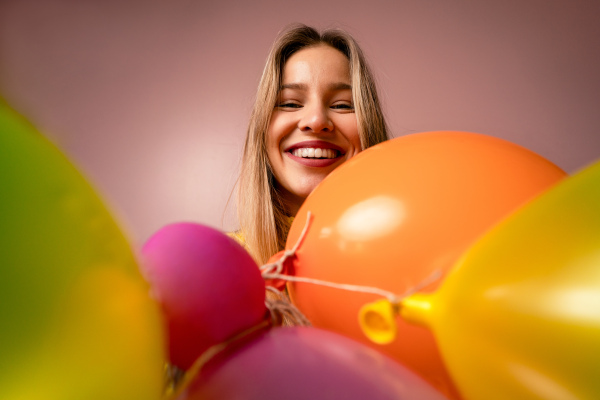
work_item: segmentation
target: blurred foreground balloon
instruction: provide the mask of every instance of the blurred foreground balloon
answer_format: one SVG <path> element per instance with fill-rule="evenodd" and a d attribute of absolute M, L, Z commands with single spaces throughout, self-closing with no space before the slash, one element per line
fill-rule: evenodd
<path fill-rule="evenodd" d="M 297 327 L 293 328 L 274 328 L 248 338 L 243 342 L 234 344 L 210 359 L 182 390 L 172 400 L 214 400 L 229 399 L 262 400 L 278 399 L 297 400 L 313 399 L 378 400 L 442 400 L 446 398 L 420 378 L 382 354 L 340 335 L 313 328 Z"/>
<path fill-rule="evenodd" d="M 565 181 L 511 216 L 491 231 L 469 250 L 435 294 L 414 294 L 401 304 L 402 315 L 408 320 L 423 324 L 433 330 L 451 374 L 466 399 L 600 399 L 600 267 L 600 162 Z"/>
<path fill-rule="evenodd" d="M 141 277 L 128 243 L 94 191 L 64 156 L 21 117 L 0 101 L 0 209 L 3 217 L 0 226 L 0 252 L 2 264 L 0 274 L 0 399 L 52 400 L 107 399 L 157 399 L 161 398 L 164 360 L 162 328 L 158 308 L 148 295 L 148 287 Z"/>
<path fill-rule="evenodd" d="M 313 216 L 311 225 L 293 260 L 295 275 L 333 282 L 376 287 L 401 294 L 421 283 L 435 271 L 447 271 L 464 251 L 489 228 L 536 195 L 546 190 L 564 177 L 565 173 L 547 160 L 524 148 L 503 140 L 483 135 L 463 132 L 431 132 L 400 137 L 368 149 L 347 162 L 324 180 L 307 199 L 297 214 L 288 237 L 286 248 L 291 249 L 297 242 L 310 210 Z M 459 397 L 446 371 L 431 333 L 422 327 L 411 326 L 397 319 L 402 335 L 395 341 L 393 335 L 380 339 L 392 343 L 384 345 L 371 344 L 361 331 L 357 317 L 360 306 L 375 299 L 374 295 L 356 293 L 305 283 L 288 284 L 292 300 L 315 326 L 339 332 L 377 348 L 408 366 L 451 397 Z"/>
<path fill-rule="evenodd" d="M 219 231 L 196 223 L 175 223 L 163 227 L 147 241 L 142 250 L 144 268 L 152 286 L 153 291 L 161 305 L 168 324 L 169 358 L 172 364 L 184 370 L 188 369 L 200 355 L 208 349 L 263 321 L 266 313 L 265 302 L 265 285 L 257 265 L 248 253 L 235 241 Z"/>

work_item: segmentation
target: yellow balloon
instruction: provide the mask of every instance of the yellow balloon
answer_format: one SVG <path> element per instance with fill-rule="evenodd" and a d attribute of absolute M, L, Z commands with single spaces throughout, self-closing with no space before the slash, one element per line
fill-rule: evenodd
<path fill-rule="evenodd" d="M 401 303 L 401 315 L 407 320 L 431 328 L 438 342 L 444 359 L 456 384 L 466 400 L 495 399 L 600 399 L 600 166 L 599 162 L 562 182 L 500 223 L 474 245 L 458 263 L 435 294 L 413 294 Z"/>
<path fill-rule="evenodd" d="M 2 218 L 0 225 L 0 368 L 0 399 L 21 400 L 103 400 L 160 399 L 163 391 L 164 345 L 163 328 L 158 307 L 149 295 L 149 288 L 142 278 L 129 245 L 97 194 L 65 157 L 26 121 L 0 100 L 0 211 Z"/>

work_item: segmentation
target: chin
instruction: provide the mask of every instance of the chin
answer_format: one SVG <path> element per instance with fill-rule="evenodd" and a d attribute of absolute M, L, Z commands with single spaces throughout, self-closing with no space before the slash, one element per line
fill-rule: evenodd
<path fill-rule="evenodd" d="M 296 180 L 295 185 L 291 185 L 287 186 L 284 190 L 285 196 L 291 201 L 296 204 L 302 204 L 304 201 L 314 190 L 322 181 L 324 177 L 312 177 L 308 179 L 303 179 L 301 178 Z"/>
<path fill-rule="evenodd" d="M 317 182 L 309 185 L 306 185 L 300 188 L 296 191 L 296 195 L 299 197 L 305 198 L 313 192 L 321 182 L 323 180 L 321 180 Z"/>

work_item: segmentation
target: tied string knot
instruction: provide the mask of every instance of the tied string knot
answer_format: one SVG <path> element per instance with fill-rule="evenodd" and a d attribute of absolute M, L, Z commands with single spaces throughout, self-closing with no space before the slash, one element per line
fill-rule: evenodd
<path fill-rule="evenodd" d="M 292 304 L 286 292 L 280 290 L 267 284 L 266 289 L 266 297 L 265 304 L 271 315 L 271 323 L 275 326 L 313 326 L 310 322 L 294 304 Z M 311 212 L 307 213 L 307 221 L 298 241 L 292 249 L 285 250 L 280 258 L 274 262 L 263 265 L 260 269 L 263 278 L 267 281 L 271 280 L 271 282 L 279 280 L 284 281 L 288 280 L 289 275 L 284 274 L 284 266 L 287 260 L 295 257 L 296 253 L 306 234 L 311 220 Z"/>

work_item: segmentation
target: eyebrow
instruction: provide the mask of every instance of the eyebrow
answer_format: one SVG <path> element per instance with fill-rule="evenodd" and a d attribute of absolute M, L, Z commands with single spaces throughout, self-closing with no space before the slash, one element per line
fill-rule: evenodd
<path fill-rule="evenodd" d="M 306 84 L 300 83 L 288 83 L 290 84 L 285 84 L 281 85 L 280 90 L 287 89 L 303 90 L 304 91 L 308 90 L 308 86 Z M 352 90 L 352 86 L 349 84 L 341 82 L 337 82 L 339 83 L 333 83 L 329 85 L 328 84 L 328 89 L 331 90 L 335 91 L 340 90 Z"/>

